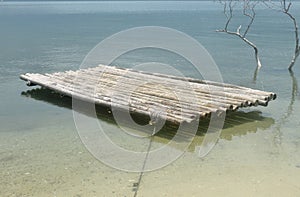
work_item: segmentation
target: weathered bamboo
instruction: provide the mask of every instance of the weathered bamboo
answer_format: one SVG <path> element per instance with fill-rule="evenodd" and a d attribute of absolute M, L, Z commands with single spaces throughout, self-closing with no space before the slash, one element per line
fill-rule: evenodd
<path fill-rule="evenodd" d="M 148 73 L 146 72 L 100 65 L 94 68 L 82 69 L 75 71 L 69 71 L 50 74 L 40 74 L 28 73 L 20 76 L 21 79 L 27 81 L 27 85 L 39 85 L 69 96 L 82 100 L 110 107 L 114 107 L 123 110 L 127 110 L 149 116 L 151 115 L 150 110 L 157 107 L 166 113 L 160 117 L 172 122 L 179 123 L 184 121 L 190 122 L 200 117 L 204 117 L 214 113 L 219 114 L 228 111 L 233 111 L 241 107 L 262 105 L 266 106 L 269 101 L 276 98 L 276 94 L 233 85 L 188 78 L 184 78 L 156 73 Z"/>
<path fill-rule="evenodd" d="M 199 91 L 202 93 L 206 93 L 212 95 L 217 94 L 222 97 L 235 96 L 235 98 L 240 98 L 246 100 L 248 100 L 255 97 L 255 101 L 252 100 L 253 103 L 257 102 L 261 102 L 261 105 L 264 105 L 266 103 L 263 101 L 269 101 L 269 100 L 268 96 L 256 95 L 250 92 L 245 91 L 235 90 L 233 93 L 232 88 L 228 89 L 218 86 L 208 85 L 189 83 L 185 82 L 184 84 L 180 83 L 180 80 L 174 81 L 175 80 L 169 81 L 168 77 L 163 79 L 165 80 L 161 81 L 160 77 L 149 75 L 148 77 L 147 75 L 143 77 L 147 77 L 147 81 L 151 80 L 156 81 L 160 81 L 160 83 L 164 83 L 169 82 L 168 85 L 172 86 L 172 84 L 175 84 L 176 86 L 180 85 L 184 87 L 188 85 L 197 90 L 195 91 Z M 129 76 L 132 78 L 137 75 L 135 73 L 130 70 L 126 70 L 127 73 L 123 73 L 123 77 Z M 114 73 L 110 70 L 113 68 L 108 68 L 106 69 L 105 69 L 104 73 Z M 214 88 L 214 93 L 211 93 L 213 92 L 209 90 Z M 229 95 L 224 95 L 228 90 Z M 96 67 L 96 69 L 101 69 L 101 67 Z M 144 74 L 139 74 L 138 76 L 142 75 L 146 75 Z M 252 90 L 248 88 L 244 90 Z M 245 95 L 243 97 L 241 93 Z M 112 69 L 115 69 L 116 71 L 116 67 Z M 103 71 L 104 70 L 100 71 L 103 72 Z"/>
<path fill-rule="evenodd" d="M 190 103 L 185 101 L 188 100 L 192 101 L 191 100 L 187 95 L 181 94 L 179 98 L 176 97 L 171 97 L 170 95 L 162 94 L 161 91 L 166 91 L 164 90 L 156 90 L 148 86 L 148 90 L 144 85 L 139 87 L 138 91 L 134 91 L 133 94 L 137 97 L 141 97 L 139 96 L 145 97 L 142 99 L 145 99 L 155 97 L 156 102 L 159 101 L 163 102 L 169 100 L 173 100 L 171 101 L 175 102 L 179 99 L 179 102 L 185 104 L 187 107 Z M 200 100 L 196 103 L 195 104 L 194 102 L 192 107 L 196 107 L 200 110 L 216 111 L 219 109 L 223 108 L 224 112 L 227 109 L 234 110 L 238 107 L 232 107 L 232 104 L 228 104 L 218 103 L 218 105 L 214 102 L 209 100 L 209 98 L 205 99 L 209 101 L 203 102 L 198 98 Z M 128 88 L 131 86 L 125 86 L 127 85 L 125 82 L 124 84 L 120 84 L 118 87 L 118 92 L 122 92 L 126 95 L 126 88 Z M 72 83 L 79 84 L 85 82 L 83 81 L 78 78 Z M 87 85 L 87 83 L 86 82 L 85 86 L 92 89 L 97 90 L 97 88 L 95 88 L 95 85 Z M 69 77 L 64 77 L 64 78 L 56 76 L 54 77 L 61 80 L 63 80 Z M 108 89 L 108 91 L 113 92 L 113 90 L 108 88 L 111 88 L 109 87 L 102 87 Z M 101 85 L 102 84 L 106 83 L 101 81 Z M 219 108 L 214 108 L 214 106 L 218 107 Z M 96 81 L 93 83 L 97 83 Z M 171 92 L 173 91 L 169 91 L 167 92 Z M 72 79 L 72 77 L 69 78 Z M 89 79 L 91 79 L 90 76 Z M 135 84 L 130 84 L 133 85 Z"/>
<path fill-rule="evenodd" d="M 128 71 L 130 71 L 140 73 L 157 76 L 160 77 L 170 78 L 173 79 L 186 81 L 196 83 L 209 85 L 218 86 L 223 88 L 234 89 L 238 89 L 250 91 L 252 93 L 258 94 L 264 96 L 268 96 L 270 100 L 272 100 L 276 99 L 276 94 L 271 92 L 267 92 L 259 90 L 257 90 L 240 86 L 230 84 L 214 82 L 212 81 L 195 79 L 187 77 L 182 78 L 184 77 L 171 76 L 159 73 L 152 73 L 143 71 L 133 70 L 131 69 L 119 68 Z M 98 65 L 103 67 L 105 66 L 103 65 Z"/>
<path fill-rule="evenodd" d="M 233 98 L 228 97 L 226 98 L 213 94 L 212 94 L 205 92 L 198 94 L 196 90 L 195 89 L 193 93 L 198 99 L 202 99 L 208 101 L 205 103 L 209 103 L 211 101 L 215 101 L 219 102 L 217 106 L 219 107 L 220 105 L 220 103 L 224 103 L 224 107 L 228 107 L 234 109 L 232 110 L 236 110 L 239 106 L 250 106 L 253 104 L 251 103 L 250 103 L 246 100 L 242 99 L 238 100 Z M 93 80 L 93 83 L 97 83 L 101 82 L 102 85 L 108 83 L 107 80 L 108 79 L 102 80 L 103 76 L 102 77 L 98 77 L 88 76 L 88 74 L 86 73 L 80 73 L 81 75 L 79 76 L 86 75 L 91 80 Z M 184 93 L 191 95 L 191 91 L 181 88 L 181 89 L 177 87 L 176 90 L 177 93 L 180 93 L 180 95 L 184 95 Z M 134 78 L 131 78 L 129 81 L 133 83 L 130 85 L 135 85 L 137 81 L 136 82 Z M 111 76 L 110 78 L 114 83 L 110 85 L 116 85 L 115 80 L 116 82 L 116 78 L 114 81 Z M 73 76 L 69 76 L 67 77 L 74 78 L 77 76 L 73 75 Z M 75 79 L 77 80 L 75 81 L 80 81 L 80 77 L 79 77 Z M 169 87 L 173 85 L 170 84 L 167 84 L 165 85 Z M 145 81 L 140 81 L 140 83 L 143 83 Z M 128 80 L 123 81 L 126 82 L 128 82 Z M 150 91 L 153 92 L 153 91 L 154 90 Z M 225 105 L 228 104 L 230 105 Z"/>
<path fill-rule="evenodd" d="M 174 102 L 169 102 L 168 106 L 171 106 L 175 107 L 176 108 L 174 110 L 178 109 L 183 110 L 189 110 L 195 112 L 194 107 L 198 107 L 196 108 L 202 112 L 206 113 L 215 112 L 219 112 L 220 109 L 215 109 L 199 105 L 200 104 L 194 104 L 191 106 L 192 105 L 183 101 L 184 100 L 179 101 L 175 98 L 168 97 L 167 99 L 171 100 Z M 155 105 L 157 105 L 166 108 L 167 106 L 164 106 L 162 102 L 167 101 L 166 99 L 162 100 L 158 98 L 156 98 L 152 99 L 153 95 L 149 94 L 147 96 L 146 92 L 142 93 L 134 92 L 135 97 L 131 98 L 131 99 L 138 100 L 142 101 L 142 100 L 146 101 L 149 100 L 154 102 L 152 103 L 160 103 Z M 91 95 L 92 94 L 95 94 L 95 90 L 96 90 L 93 86 L 84 84 L 85 92 L 89 91 Z M 56 76 L 51 76 L 58 80 L 65 85 L 69 82 L 65 80 L 67 79 L 62 77 Z M 118 93 L 121 93 L 126 94 L 126 90 L 121 89 L 125 87 L 121 87 L 118 91 Z M 75 82 L 72 82 L 73 85 L 80 85 L 82 81 L 78 82 L 76 79 Z M 121 99 L 119 95 L 113 95 L 114 99 Z M 46 76 L 50 76 L 52 75 L 46 74 Z M 101 93 L 96 95 L 101 96 Z M 113 91 L 111 90 L 107 90 L 111 92 Z M 181 105 L 185 104 L 185 107 Z M 179 106 L 178 102 L 181 103 Z M 225 109 L 226 108 L 222 109 L 225 110 Z M 206 114 L 201 114 L 204 115 Z"/>
<path fill-rule="evenodd" d="M 145 95 L 149 97 L 149 96 L 159 97 L 166 99 L 171 99 L 173 100 L 178 98 L 172 98 L 168 95 L 167 97 L 166 94 L 162 94 L 162 92 L 167 90 L 168 89 L 159 90 L 153 89 L 153 87 L 148 86 L 147 85 L 147 84 L 142 85 L 144 86 L 140 86 L 138 90 L 141 90 L 139 91 L 134 91 L 134 94 L 145 96 Z M 130 86 L 125 86 L 128 84 L 124 83 L 126 84 L 120 84 L 120 86 L 118 86 L 118 92 L 123 90 L 121 89 L 123 88 L 127 88 Z M 77 78 L 75 81 L 80 83 L 83 82 L 80 78 Z M 106 81 L 101 81 L 101 83 L 102 85 L 108 82 Z M 187 99 L 186 95 L 182 95 L 182 98 Z M 93 82 L 93 84 L 98 83 L 97 79 L 94 81 Z M 94 88 L 96 91 L 95 85 L 91 85 L 91 88 Z M 70 79 L 75 79 L 71 76 L 66 77 L 66 78 L 70 77 Z M 89 81 L 93 80 L 91 79 L 93 78 L 90 76 L 88 76 L 90 80 Z M 108 89 L 111 87 L 103 87 Z M 130 85 L 135 85 L 131 83 Z M 224 106 L 227 107 L 231 107 L 229 106 Z M 107 91 L 111 91 L 113 90 L 109 90 Z M 209 104 L 209 100 L 207 103 Z M 168 92 L 172 92 L 172 89 L 171 91 Z M 151 92 L 148 91 L 151 90 Z M 113 85 L 115 85 L 114 83 Z M 183 100 L 182 102 L 184 102 Z M 204 102 L 203 104 L 205 104 Z M 155 85 L 154 87 L 155 88 Z M 150 89 L 147 89 L 148 88 Z M 180 96 L 181 98 L 181 95 Z"/>
<path fill-rule="evenodd" d="M 49 89 L 53 90 L 57 92 L 80 100 L 106 106 L 108 107 L 112 107 L 117 108 L 121 110 L 127 111 L 129 107 L 130 111 L 138 113 L 144 115 L 150 116 L 149 108 L 142 106 L 128 105 L 127 101 L 118 100 L 118 102 L 114 103 L 112 103 L 109 97 L 99 96 L 101 97 L 96 97 L 94 96 L 96 95 L 88 93 L 82 94 L 80 93 L 85 91 L 83 90 L 78 90 L 65 85 L 56 84 L 55 87 L 51 86 L 55 83 L 49 81 L 45 78 L 39 76 L 36 78 L 30 78 L 32 84 L 41 85 Z M 178 123 L 184 121 L 189 122 L 193 121 L 195 117 L 197 114 L 186 115 L 185 113 L 179 114 L 178 112 L 172 111 L 168 113 L 167 117 L 162 117 L 160 118 L 165 118 L 169 121 L 171 122 Z M 26 80 L 26 76 L 22 75 L 21 77 Z M 38 81 L 43 79 L 43 83 L 42 84 Z"/>
<path fill-rule="evenodd" d="M 81 93 L 85 93 L 82 95 L 92 98 L 96 99 L 98 98 L 99 99 L 94 102 L 101 104 L 101 102 L 105 103 L 105 105 L 109 106 L 111 101 L 111 97 L 99 95 L 97 95 L 86 86 L 84 86 L 84 89 L 76 89 L 76 84 L 69 83 L 62 80 L 61 81 L 57 80 L 59 81 L 54 81 L 61 86 L 60 89 L 65 89 L 62 91 L 72 92 L 76 93 L 76 96 Z M 179 105 L 175 107 L 170 109 L 171 113 L 177 115 L 177 117 L 182 116 L 191 119 L 191 117 L 196 117 L 197 115 L 202 116 L 206 116 L 208 112 L 204 113 L 200 112 L 196 113 L 196 111 L 192 111 L 181 107 L 181 109 Z M 128 99 L 125 98 L 120 96 L 114 96 L 114 101 L 117 101 L 114 103 L 120 104 L 125 107 L 122 109 L 127 109 L 126 106 L 132 109 L 130 110 L 136 112 L 137 110 L 142 107 L 137 106 L 132 103 L 129 103 Z M 165 106 L 159 103 L 156 103 L 156 106 L 165 109 L 169 106 Z M 56 77 L 56 79 L 60 79 L 58 78 Z M 148 114 L 146 113 L 146 115 L 150 115 Z M 44 81 L 46 81 L 45 78 Z M 169 115 L 172 116 L 174 115 Z M 75 85 L 75 89 L 74 88 Z"/>

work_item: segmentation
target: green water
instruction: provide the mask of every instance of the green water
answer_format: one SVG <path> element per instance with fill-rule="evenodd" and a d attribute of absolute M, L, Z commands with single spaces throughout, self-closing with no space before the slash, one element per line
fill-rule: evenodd
<path fill-rule="evenodd" d="M 28 87 L 17 77 L 24 72 L 54 72 L 78 69 L 85 55 L 100 41 L 114 33 L 131 27 L 150 25 L 164 26 L 180 30 L 195 38 L 205 46 L 215 60 L 219 67 L 225 82 L 276 92 L 279 97 L 267 107 L 255 107 L 239 111 L 228 115 L 219 140 L 214 149 L 204 158 L 198 158 L 198 151 L 203 139 L 203 133 L 198 133 L 184 155 L 174 162 L 164 168 L 144 174 L 138 190 L 138 196 L 241 196 L 298 196 L 300 192 L 300 136 L 298 80 L 300 63 L 295 64 L 295 73 L 292 78 L 286 68 L 292 51 L 293 35 L 292 26 L 287 18 L 275 12 L 259 10 L 257 19 L 249 36 L 261 48 L 261 60 L 263 64 L 256 83 L 251 82 L 255 66 L 251 50 L 237 39 L 213 32 L 224 24 L 221 8 L 211 2 L 141 2 L 137 3 L 119 2 L 112 3 L 106 2 L 66 2 L 20 3 L 0 3 L 0 90 L 1 94 L 0 111 L 0 196 L 133 196 L 140 174 L 120 171 L 105 165 L 96 159 L 86 150 L 79 137 L 74 123 L 71 100 L 46 90 L 27 91 L 35 88 Z M 172 64 L 188 76 L 198 77 L 192 70 L 186 69 L 184 62 L 176 61 L 168 56 L 163 57 L 152 51 L 145 53 L 141 51 L 121 58 L 116 64 L 123 66 L 150 61 L 154 59 Z M 139 142 L 125 141 L 109 114 L 100 114 L 99 122 L 110 128 L 110 136 L 122 146 L 134 150 L 141 148 L 145 149 L 146 145 Z M 154 138 L 153 148 L 167 144 L 173 131 L 170 127 L 167 133 L 158 133 Z M 296 3 L 294 9 L 295 16 L 300 19 L 300 4 Z M 208 124 L 202 123 L 199 130 L 205 129 Z"/>

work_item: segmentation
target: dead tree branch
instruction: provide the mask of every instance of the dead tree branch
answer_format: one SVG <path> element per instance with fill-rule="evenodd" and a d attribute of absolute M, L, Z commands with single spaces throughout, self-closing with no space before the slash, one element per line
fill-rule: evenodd
<path fill-rule="evenodd" d="M 287 15 L 293 22 L 294 27 L 295 39 L 295 50 L 291 61 L 289 67 L 288 66 L 289 71 L 292 71 L 292 69 L 295 63 L 297 58 L 298 58 L 300 53 L 299 38 L 299 31 L 297 22 L 295 17 L 290 13 L 290 9 L 292 4 L 291 2 L 287 3 L 286 4 L 286 0 L 282 0 L 283 8 L 283 13 Z"/>
<path fill-rule="evenodd" d="M 268 8 L 279 11 L 288 16 L 292 21 L 294 29 L 295 39 L 295 46 L 294 53 L 292 57 L 291 61 L 288 67 L 289 71 L 292 71 L 296 61 L 300 54 L 299 37 L 299 29 L 298 24 L 296 19 L 290 11 L 292 4 L 291 2 L 287 2 L 286 0 L 280 0 L 280 5 L 277 4 L 270 0 L 266 1 L 264 1 L 264 3 Z"/>
<path fill-rule="evenodd" d="M 258 49 L 256 45 L 248 39 L 247 40 L 247 35 L 254 21 L 256 16 L 255 7 L 257 5 L 257 1 L 252 1 L 248 0 L 238 1 L 231 0 L 229 1 L 220 1 L 220 2 L 223 6 L 224 7 L 223 12 L 227 20 L 223 29 L 216 30 L 217 32 L 221 32 L 238 37 L 248 45 L 254 49 L 254 52 L 257 66 L 255 74 L 257 75 L 257 72 L 261 67 L 262 66 L 259 58 Z M 236 4 L 242 2 L 243 6 L 243 15 L 249 18 L 249 23 L 248 21 L 247 27 L 243 33 L 241 33 L 241 30 L 242 26 L 240 25 L 237 29 L 236 31 L 231 31 L 227 29 L 229 29 L 229 25 L 231 22 L 233 18 L 233 10 Z M 256 78 L 256 76 L 253 77 Z"/>

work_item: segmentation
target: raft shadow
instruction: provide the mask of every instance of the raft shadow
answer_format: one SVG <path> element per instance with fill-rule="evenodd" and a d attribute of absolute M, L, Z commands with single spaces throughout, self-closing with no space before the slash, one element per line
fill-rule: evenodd
<path fill-rule="evenodd" d="M 255 110 L 250 112 L 238 111 L 226 114 L 226 118 L 220 138 L 227 140 L 231 140 L 235 136 L 241 136 L 246 135 L 249 133 L 256 133 L 260 129 L 264 130 L 270 127 L 275 123 L 274 119 L 269 117 L 264 117 L 260 111 Z M 72 110 L 72 98 L 67 96 L 63 96 L 51 90 L 44 88 L 37 88 L 22 92 L 21 95 L 27 97 L 40 101 L 48 103 L 60 107 L 66 108 Z M 155 135 L 155 141 L 163 143 L 168 143 L 177 134 L 178 126 L 172 123 L 166 123 L 162 129 L 157 133 Z M 208 128 L 210 121 L 210 117 L 207 118 L 200 121 L 198 129 L 196 133 L 196 138 L 192 142 L 189 148 L 191 151 L 195 149 L 195 147 L 201 145 L 204 136 Z M 113 124 L 117 124 L 114 119 L 113 115 L 110 108 L 101 106 L 95 106 L 97 118 L 108 123 Z M 150 120 L 150 117 L 141 116 L 137 114 L 132 114 L 132 117 L 138 124 L 143 125 L 148 124 Z M 181 133 L 183 141 L 192 137 L 194 138 L 195 136 L 187 131 L 182 133 Z M 82 102 L 82 108 L 77 110 L 80 113 L 93 117 L 88 111 L 85 111 L 85 102 Z M 131 125 L 126 125 L 129 127 Z"/>

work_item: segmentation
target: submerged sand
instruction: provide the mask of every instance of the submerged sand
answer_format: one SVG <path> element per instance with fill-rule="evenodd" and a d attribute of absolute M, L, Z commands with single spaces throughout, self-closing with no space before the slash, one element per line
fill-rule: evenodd
<path fill-rule="evenodd" d="M 300 163 L 299 144 L 300 134 L 295 134 L 294 128 L 286 127 L 279 142 L 274 119 L 266 118 L 255 122 L 236 124 L 223 130 L 221 138 L 213 150 L 205 158 L 199 158 L 197 152 L 198 146 L 201 141 L 201 136 L 196 137 L 188 151 L 180 158 L 171 164 L 161 169 L 143 174 L 137 196 L 241 196 L 297 196 L 300 192 Z M 137 182 L 140 174 L 120 171 L 107 166 L 96 159 L 87 151 L 78 136 L 73 121 L 71 112 L 68 116 L 64 114 L 58 114 L 49 122 L 38 128 L 19 131 L 10 131 L 0 132 L 0 142 L 1 146 L 0 157 L 0 171 L 1 177 L 0 196 L 134 196 Z M 297 121 L 295 117 L 289 120 L 297 125 Z M 156 143 L 162 143 L 163 139 L 157 139 Z M 291 137 L 291 133 L 296 136 Z"/>

